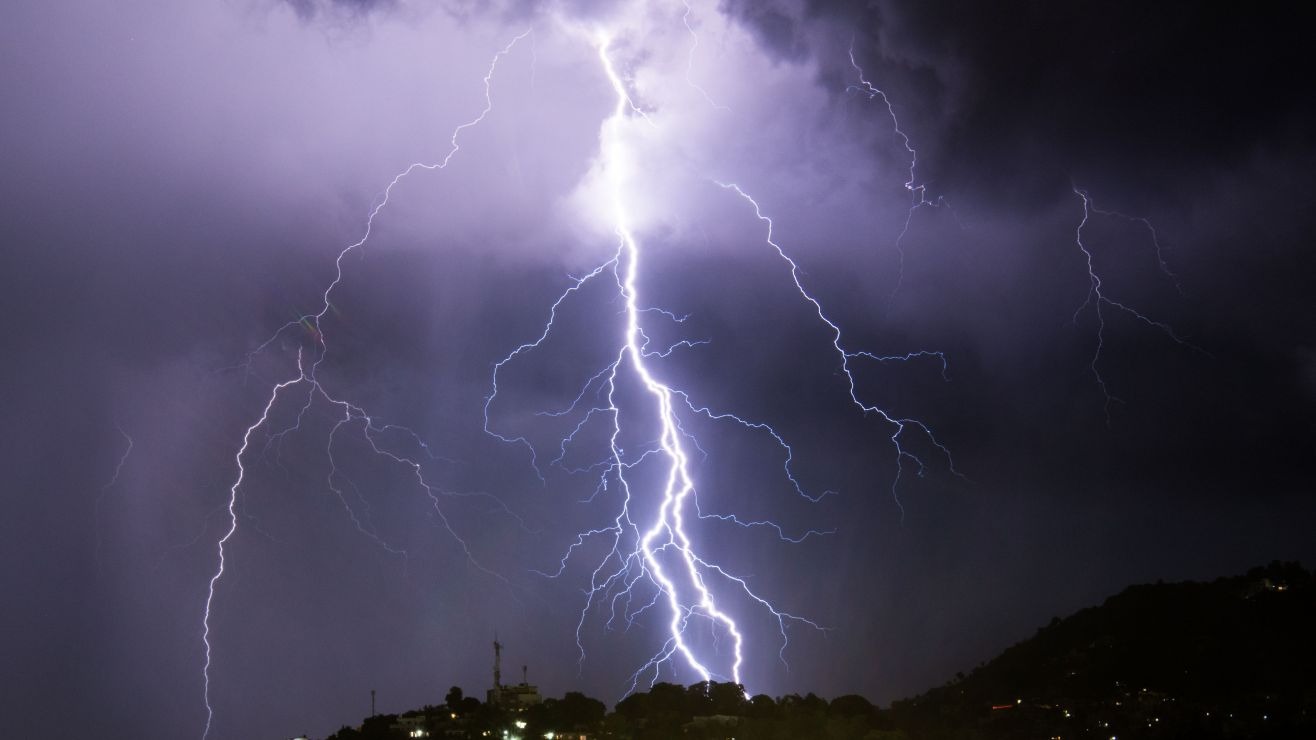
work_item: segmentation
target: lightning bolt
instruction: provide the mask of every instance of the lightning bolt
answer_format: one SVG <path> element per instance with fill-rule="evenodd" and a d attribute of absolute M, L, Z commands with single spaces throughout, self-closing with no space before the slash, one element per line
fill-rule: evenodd
<path fill-rule="evenodd" d="M 611 281 L 622 307 L 618 343 L 609 363 L 589 377 L 566 409 L 539 412 L 541 416 L 576 416 L 576 424 L 562 440 L 552 465 L 562 465 L 568 447 L 586 427 L 599 418 L 610 423 L 606 458 L 590 466 L 566 468 L 568 473 L 597 473 L 598 483 L 587 502 L 615 491 L 618 513 L 602 526 L 579 533 L 548 577 L 562 577 L 572 559 L 592 540 L 604 541 L 607 553 L 592 566 L 576 632 L 579 662 L 586 660 L 582 632 L 590 614 L 601 610 L 609 628 L 620 622 L 628 629 L 647 611 L 661 612 L 662 645 L 631 677 L 631 692 L 646 675 L 652 684 L 674 660 L 704 681 L 718 679 L 743 683 L 747 636 L 727 602 L 737 601 L 761 609 L 775 621 L 780 636 L 779 659 L 785 664 L 791 624 L 826 630 L 817 622 L 781 609 L 752 589 L 747 580 L 702 555 L 687 527 L 693 520 L 713 520 L 738 527 L 771 529 L 782 541 L 796 543 L 830 532 L 816 529 L 793 534 L 776 523 L 701 510 L 690 460 L 700 448 L 681 420 L 697 416 L 769 435 L 783 451 L 784 474 L 799 495 L 814 502 L 834 492 L 807 493 L 792 471 L 793 450 L 774 427 L 698 404 L 687 391 L 668 385 L 650 361 L 702 344 L 704 340 L 685 340 L 654 350 L 642 317 L 652 313 L 679 324 L 685 318 L 642 301 L 643 243 L 633 229 L 624 187 L 638 176 L 622 129 L 637 117 L 658 126 L 634 101 L 611 56 L 613 36 L 605 31 L 593 36 L 599 64 L 616 97 L 611 115 L 601 124 L 599 156 L 617 246 L 610 258 L 571 282 L 549 308 L 547 320 L 536 338 L 519 345 L 495 364 L 484 408 L 484 429 L 495 438 L 527 448 L 535 473 L 545 481 L 539 454 L 528 436 L 496 430 L 490 414 L 500 394 L 499 377 L 508 365 L 540 349 L 554 331 L 561 309 L 595 282 Z M 934 358 L 946 375 L 946 357 L 940 352 L 921 350 L 898 356 L 847 349 L 839 326 L 827 316 L 821 303 L 803 285 L 798 265 L 772 237 L 773 222 L 738 184 L 714 181 L 753 207 L 754 214 L 766 227 L 766 241 L 788 269 L 797 292 L 829 330 L 851 402 L 865 415 L 876 415 L 887 425 L 896 471 L 890 492 L 904 515 L 896 490 L 911 463 L 921 476 L 928 465 L 906 445 L 906 436 L 918 433 L 943 456 L 950 471 L 958 476 L 948 449 L 925 422 L 892 414 L 862 396 L 851 364 L 860 361 L 887 362 Z M 634 412 L 619 399 L 622 384 L 637 386 L 655 426 L 640 436 L 651 441 L 631 449 L 622 443 Z M 689 635 L 695 623 L 708 625 L 715 640 L 727 640 L 730 656 L 720 661 L 699 655 Z M 923 187 L 911 185 L 909 189 L 922 197 Z M 648 515 L 641 503 L 656 509 Z"/>
<path fill-rule="evenodd" d="M 918 163 L 918 152 L 912 144 L 911 138 L 902 128 L 894 107 L 886 92 L 878 88 L 867 79 L 865 72 L 856 60 L 853 37 L 848 50 L 849 62 L 857 77 L 857 83 L 847 86 L 848 90 L 865 95 L 869 100 L 880 99 L 892 126 L 892 131 L 898 139 L 909 159 L 907 178 L 903 184 L 910 197 L 910 204 L 894 245 L 898 256 L 897 281 L 887 302 L 893 301 L 903 282 L 905 256 L 903 242 L 910 228 L 916 211 L 926 207 L 947 207 L 958 225 L 958 219 L 940 194 L 934 199 L 929 198 L 926 184 L 919 181 L 917 173 Z"/>
<path fill-rule="evenodd" d="M 134 439 L 124 431 L 116 421 L 115 428 L 127 444 L 118 460 L 111 476 L 105 484 L 98 491 L 94 504 L 95 538 L 95 559 L 99 570 L 100 564 L 100 553 L 103 538 L 100 521 L 103 500 L 106 495 L 117 483 L 123 468 L 134 448 Z"/>
<path fill-rule="evenodd" d="M 822 304 L 802 284 L 798 265 L 773 238 L 773 220 L 763 213 L 759 204 L 738 185 L 731 183 L 719 183 L 723 188 L 733 191 L 752 206 L 757 219 L 766 225 L 766 242 L 788 266 L 793 283 L 799 294 L 814 310 L 818 318 L 832 333 L 831 344 L 839 359 L 841 373 L 845 377 L 851 402 L 864 414 L 875 414 L 893 430 L 889 437 L 895 454 L 896 473 L 891 486 L 891 492 L 903 519 L 904 509 L 898 495 L 898 487 L 904 470 L 903 463 L 907 459 L 917 466 L 918 475 L 922 476 L 928 467 L 921 458 L 903 445 L 902 438 L 910 428 L 920 432 L 945 458 L 948 470 L 956 476 L 964 478 L 955 467 L 951 452 L 937 437 L 930 427 L 918 419 L 893 416 L 875 403 L 862 399 L 850 362 L 861 358 L 877 361 L 907 361 L 922 357 L 936 357 L 940 362 L 943 380 L 946 378 L 947 362 L 945 355 L 941 351 L 921 350 L 898 356 L 885 356 L 866 351 L 855 351 L 845 348 L 841 328 L 825 314 Z"/>
<path fill-rule="evenodd" d="M 683 521 L 692 504 L 695 487 L 690 471 L 684 433 L 676 414 L 677 393 L 656 377 L 649 367 L 644 349 L 648 342 L 640 326 L 639 277 L 641 248 L 628 223 L 627 210 L 620 193 L 627 174 L 617 129 L 623 125 L 627 111 L 636 109 L 608 54 L 610 40 L 604 36 L 598 45 L 599 60 L 618 98 L 612 116 L 603 124 L 603 155 L 611 187 L 613 214 L 621 245 L 613 262 L 621 273 L 620 288 L 625 307 L 624 354 L 612 365 L 608 399 L 614 425 L 609 448 L 628 504 L 622 510 L 628 513 L 632 487 L 625 474 L 625 455 L 618 443 L 621 434 L 620 413 L 615 401 L 616 373 L 625 359 L 656 405 L 660 451 L 666 462 L 665 484 L 660 494 L 660 506 L 654 521 L 639 537 L 638 549 L 644 570 L 666 602 L 670 639 L 650 662 L 655 669 L 677 652 L 705 682 L 718 675 L 696 655 L 685 638 L 686 625 L 696 615 L 722 627 L 731 638 L 733 657 L 730 678 L 740 684 L 744 638 L 735 620 L 719 607 L 706 579 L 714 574 L 736 584 L 777 617 L 785 640 L 785 619 L 801 619 L 778 610 L 751 591 L 745 581 L 702 559 L 695 551 Z M 670 573 L 659 554 L 670 551 L 674 556 Z"/>
<path fill-rule="evenodd" d="M 296 388 L 305 388 L 305 398 L 291 426 L 268 433 L 269 442 L 301 429 L 303 421 L 318 400 L 340 413 L 328 434 L 325 451 L 329 464 L 326 486 L 339 500 L 356 529 L 389 553 L 405 559 L 407 552 L 388 543 L 357 515 L 337 481 L 343 477 L 334 458 L 334 444 L 343 428 L 360 425 L 362 437 L 372 452 L 411 471 L 418 487 L 424 491 L 442 528 L 458 543 L 471 565 L 510 586 L 506 579 L 478 562 L 466 541 L 459 535 L 443 511 L 441 497 L 485 494 L 459 494 L 443 490 L 426 480 L 421 460 L 393 449 L 381 442 L 381 435 L 400 432 L 429 459 L 434 459 L 427 446 L 412 430 L 397 425 L 377 423 L 364 408 L 331 394 L 317 379 L 317 372 L 329 353 L 323 322 L 333 307 L 333 294 L 344 278 L 343 259 L 368 243 L 377 217 L 388 204 L 396 186 L 418 171 L 443 171 L 460 149 L 459 138 L 463 132 L 482 123 L 493 108 L 492 81 L 500 61 L 531 33 L 530 29 L 516 36 L 494 56 L 483 78 L 484 106 L 476 116 L 452 129 L 447 152 L 437 161 L 412 163 L 393 177 L 367 216 L 363 237 L 341 249 L 335 260 L 335 276 L 323 291 L 321 308 L 314 313 L 302 315 L 282 326 L 247 355 L 243 365 L 250 376 L 253 361 L 287 335 L 300 331 L 310 338 L 312 355 L 308 365 L 304 346 L 297 350 L 296 373 L 274 384 L 258 417 L 246 429 L 233 460 L 238 474 L 227 493 L 227 527 L 216 543 L 217 566 L 208 583 L 202 623 L 204 702 L 207 716 L 201 740 L 208 738 L 215 718 L 211 695 L 213 652 L 211 619 L 218 589 L 226 571 L 227 548 L 240 529 L 240 492 L 248 473 L 244 459 L 251 447 L 254 435 L 270 426 L 270 418 L 282 396 Z"/>
<path fill-rule="evenodd" d="M 730 111 L 730 108 L 715 101 L 705 88 L 693 81 L 693 68 L 696 51 L 699 45 L 699 37 L 690 20 L 693 10 L 688 0 L 682 0 L 685 10 L 682 16 L 682 22 L 691 38 L 691 44 L 687 52 L 685 75 L 686 83 L 700 94 L 713 108 L 723 111 Z"/>
<path fill-rule="evenodd" d="M 1171 281 L 1179 293 L 1183 292 L 1178 276 L 1168 267 L 1155 225 L 1147 218 L 1098 208 L 1087 191 L 1074 184 L 1071 191 L 1082 200 L 1083 214 L 1075 230 L 1075 243 L 1085 260 L 1089 282 L 1089 288 L 1084 300 L 1073 313 L 1074 324 L 1084 310 L 1091 307 L 1097 326 L 1095 347 L 1088 365 L 1104 399 L 1104 408 L 1107 424 L 1111 422 L 1110 407 L 1123 401 L 1113 394 L 1099 366 L 1106 342 L 1106 309 L 1115 309 L 1162 333 L 1176 343 L 1208 356 L 1206 351 L 1178 335 L 1170 325 L 1151 318 L 1134 307 L 1109 298 L 1093 262 L 1093 255 L 1083 240 L 1084 229 L 1093 215 L 1117 219 L 1139 224 L 1149 235 L 1159 271 Z M 890 120 L 893 132 L 909 159 L 908 176 L 902 186 L 910 193 L 911 204 L 895 243 L 898 260 L 897 280 L 889 301 L 898 293 L 903 277 L 905 254 L 902 244 L 910 228 L 915 212 L 924 207 L 947 207 L 957 224 L 958 219 L 943 197 L 929 198 L 926 184 L 920 182 L 917 174 L 918 154 L 909 136 L 902 128 L 894 107 L 887 93 L 873 84 L 857 61 L 853 37 L 848 50 L 849 62 L 857 77 L 857 83 L 849 85 L 847 89 L 864 95 L 870 100 L 879 99 Z M 851 355 L 880 359 L 865 352 Z M 943 373 L 945 378 L 945 359 L 942 355 Z"/>
<path fill-rule="evenodd" d="M 560 577 L 574 553 L 589 540 L 600 536 L 610 541 L 609 553 L 593 569 L 576 632 L 581 661 L 585 656 L 581 633 L 587 618 L 596 605 L 610 604 L 610 626 L 618 617 L 618 603 L 628 626 L 642 613 L 654 607 L 663 609 L 667 637 L 660 649 L 632 677 L 632 690 L 645 672 L 652 669 L 655 682 L 661 667 L 677 656 L 703 680 L 722 678 L 741 683 L 745 638 L 735 618 L 719 604 L 712 581 L 735 588 L 776 618 L 785 645 L 788 624 L 795 621 L 821 629 L 816 623 L 777 608 L 753 591 L 746 580 L 701 557 L 685 527 L 689 518 L 711 518 L 741 526 L 774 528 L 781 537 L 797 541 L 820 532 L 812 530 L 792 539 L 776 523 L 741 520 L 733 516 L 700 513 L 695 497 L 695 482 L 690 470 L 692 440 L 681 424 L 679 409 L 767 431 L 786 449 L 789 472 L 789 448 L 772 428 L 694 406 L 687 394 L 666 384 L 650 366 L 650 360 L 700 343 L 686 340 L 662 350 L 652 350 L 640 316 L 652 312 L 678 322 L 684 319 L 664 310 L 644 306 L 639 283 L 644 250 L 631 228 L 621 188 L 633 173 L 620 131 L 633 116 L 654 124 L 633 101 L 609 54 L 612 38 L 605 32 L 594 37 L 599 63 L 616 96 L 613 111 L 600 128 L 600 152 L 618 244 L 611 258 L 571 284 L 550 307 L 548 320 L 537 338 L 519 346 L 496 364 L 485 406 L 485 430 L 502 440 L 526 446 L 542 480 L 533 444 L 523 436 L 511 436 L 493 430 L 489 414 L 499 392 L 498 374 L 508 363 L 541 346 L 553 331 L 560 307 L 591 282 L 610 276 L 623 305 L 619 346 L 612 362 L 592 376 L 566 410 L 546 413 L 559 417 L 579 410 L 592 389 L 594 402 L 562 443 L 562 452 L 592 418 L 611 418 L 607 458 L 603 464 L 596 496 L 614 483 L 622 498 L 617 516 L 606 526 L 581 533 L 563 557 L 556 572 L 543 574 Z M 625 415 L 617 397 L 622 374 L 641 387 L 657 420 L 654 443 L 635 452 L 621 444 Z M 696 619 L 705 621 L 731 640 L 730 664 L 721 669 L 698 655 L 687 638 L 687 628 Z M 632 471 L 646 462 L 659 467 L 660 488 L 651 494 L 658 501 L 657 513 L 644 525 L 634 515 L 634 502 L 650 493 L 638 490 Z M 652 597 L 635 607 L 636 585 L 643 581 L 653 587 Z"/>
<path fill-rule="evenodd" d="M 1084 229 L 1094 214 L 1139 223 L 1149 231 L 1159 269 L 1180 289 L 1178 280 L 1165 261 L 1155 228 L 1147 218 L 1129 216 L 1116 211 L 1107 211 L 1096 208 L 1092 198 L 1086 190 L 1074 184 L 1071 191 L 1082 201 L 1082 216 L 1075 229 L 1074 242 L 1084 259 L 1089 286 L 1083 302 L 1074 311 L 1072 321 L 1076 326 L 1080 314 L 1090 306 L 1097 325 L 1095 347 L 1088 365 L 1104 399 L 1104 408 L 1107 424 L 1111 423 L 1110 409 L 1113 403 L 1122 403 L 1122 399 L 1112 394 L 1099 366 L 1106 342 L 1106 309 L 1112 309 L 1129 316 L 1143 324 L 1156 330 L 1177 344 L 1209 356 L 1205 350 L 1183 338 L 1167 323 L 1153 319 L 1132 306 L 1109 297 L 1105 291 L 1103 282 L 1094 265 L 1093 253 L 1083 239 Z"/>
<path fill-rule="evenodd" d="M 1183 295 L 1183 289 L 1178 276 L 1167 263 L 1157 230 L 1149 218 L 1142 216 L 1132 216 L 1118 211 L 1099 209 L 1088 194 L 1077 186 L 1073 185 L 1073 191 L 1085 200 L 1085 208 L 1088 212 L 1106 217 L 1114 218 L 1141 225 L 1148 232 L 1159 271 L 1173 283 L 1177 292 Z"/>

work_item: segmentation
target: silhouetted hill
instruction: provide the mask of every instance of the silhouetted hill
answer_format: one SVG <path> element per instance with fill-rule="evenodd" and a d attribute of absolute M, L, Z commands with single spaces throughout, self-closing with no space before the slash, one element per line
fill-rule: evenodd
<path fill-rule="evenodd" d="M 1132 586 L 1101 605 L 1052 622 L 990 662 L 948 684 L 892 706 L 890 719 L 913 738 L 1080 737 L 1316 737 L 1316 592 L 1313 575 L 1298 565 L 1275 563 L 1240 576 L 1212 581 Z"/>
<path fill-rule="evenodd" d="M 534 739 L 552 737 L 591 740 L 646 740 L 748 738 L 755 740 L 958 740 L 1187 738 L 1209 740 L 1229 738 L 1316 738 L 1316 578 L 1296 563 L 1274 563 L 1241 576 L 1202 583 L 1135 585 L 1095 606 L 1051 623 L 967 675 L 882 711 L 855 694 L 828 701 L 813 694 L 747 697 L 741 685 L 705 681 L 686 687 L 661 682 L 628 697 L 607 714 L 603 703 L 575 693 L 526 707 L 502 707 L 484 704 L 452 687 L 443 705 L 367 719 L 357 728 L 344 727 L 329 740 L 398 740 L 415 737 Z"/>

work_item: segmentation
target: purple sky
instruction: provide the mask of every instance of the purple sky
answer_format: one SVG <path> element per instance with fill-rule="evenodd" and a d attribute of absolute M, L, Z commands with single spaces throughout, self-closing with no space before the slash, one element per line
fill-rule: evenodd
<path fill-rule="evenodd" d="M 316 376 L 326 390 L 397 426 L 375 437 L 395 454 L 414 457 L 441 493 L 437 509 L 407 467 L 372 452 L 359 422 L 334 429 L 342 409 L 313 403 L 292 434 L 308 388 L 292 387 L 253 436 L 211 619 L 213 739 L 323 735 L 366 714 L 371 688 L 386 712 L 438 702 L 453 683 L 478 696 L 488 686 L 493 631 L 505 642 L 505 677 L 522 665 L 549 695 L 580 689 L 612 704 L 665 638 L 659 609 L 608 624 L 606 608 L 579 619 L 591 572 L 607 552 L 593 539 L 549 579 L 577 535 L 617 515 L 616 485 L 592 499 L 606 442 L 606 424 L 587 425 L 555 467 L 561 438 L 582 418 L 535 415 L 565 408 L 617 349 L 624 319 L 615 281 L 593 281 L 562 304 L 548 341 L 500 369 L 490 428 L 536 446 L 542 483 L 525 447 L 484 433 L 494 363 L 539 335 L 557 297 L 616 250 L 609 174 L 624 170 L 619 193 L 643 253 L 643 302 L 689 319 L 643 314 L 654 346 L 707 339 L 651 361 L 654 373 L 701 405 L 772 425 L 794 448 L 793 471 L 807 492 L 838 491 L 814 505 L 796 495 L 782 471 L 783 452 L 766 433 L 684 414 L 701 511 L 831 533 L 783 543 L 771 530 L 695 521 L 700 551 L 781 608 L 829 628 L 791 626 L 782 664 L 776 622 L 742 598 L 726 597 L 746 634 L 745 684 L 752 693 L 862 693 L 882 703 L 923 690 L 1132 582 L 1216 577 L 1277 558 L 1315 561 L 1312 453 L 1316 384 L 1311 115 L 1304 20 L 1282 5 L 1233 12 L 1088 2 L 996 9 L 976 3 L 692 2 L 686 28 L 682 3 L 461 3 L 236 0 L 196 3 L 15 1 L 0 9 L 0 397 L 5 515 L 0 533 L 2 702 L 14 736 L 200 737 L 204 727 L 202 618 L 243 434 L 318 336 L 279 327 L 318 311 L 341 250 L 359 240 L 388 183 L 411 163 L 442 161 L 455 128 L 480 114 L 490 60 L 526 29 L 489 78 L 492 107 L 442 171 L 417 171 L 394 186 L 364 248 L 349 252 L 320 336 L 330 349 Z M 898 486 L 891 425 L 851 404 L 828 328 L 799 294 L 748 203 L 716 182 L 739 183 L 774 221 L 774 236 L 852 348 L 886 356 L 938 350 L 948 359 L 853 364 L 863 398 L 933 428 L 964 478 L 914 429 Z M 1101 332 L 1088 297 L 1087 262 L 1074 237 L 1085 211 L 1076 184 L 1102 209 L 1151 220 L 1167 271 L 1143 221 L 1092 213 L 1082 233 L 1106 296 L 1171 327 L 1184 344 L 1107 302 Z M 610 30 L 612 57 L 638 109 L 609 134 L 626 161 L 610 160 L 599 135 L 616 101 L 590 33 Z M 918 158 L 915 180 L 938 205 L 909 210 L 909 156 L 882 101 L 862 92 L 850 46 L 867 79 L 886 92 Z M 619 389 L 634 450 L 652 442 L 653 414 L 633 381 Z M 728 638 L 703 626 L 691 640 L 723 661 Z M 688 684 L 699 677 L 676 660 L 659 677 Z M 652 489 L 654 470 L 636 466 L 636 489 Z M 640 494 L 638 518 L 657 508 Z"/>

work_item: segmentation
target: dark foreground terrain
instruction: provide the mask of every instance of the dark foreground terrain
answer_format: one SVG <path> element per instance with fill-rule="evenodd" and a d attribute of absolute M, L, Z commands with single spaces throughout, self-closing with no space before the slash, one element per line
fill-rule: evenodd
<path fill-rule="evenodd" d="M 746 697 L 739 685 L 706 681 L 686 687 L 661 683 L 621 701 L 610 714 L 603 703 L 573 692 L 519 712 L 509 712 L 451 690 L 443 703 L 398 715 L 379 715 L 334 733 L 329 740 L 388 740 L 411 737 L 596 739 L 737 738 L 763 739 L 808 738 L 883 740 L 987 740 L 1015 738 L 1316 738 L 1316 577 L 1296 563 L 1275 563 L 1238 576 L 1208 582 L 1161 583 L 1133 586 L 1097 605 L 1040 628 L 1034 636 L 944 685 L 881 710 L 859 695 L 825 700 L 812 694 Z"/>

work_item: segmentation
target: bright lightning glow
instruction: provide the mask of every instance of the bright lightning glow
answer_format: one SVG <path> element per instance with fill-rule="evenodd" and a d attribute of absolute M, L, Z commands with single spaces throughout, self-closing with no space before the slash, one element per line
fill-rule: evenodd
<path fill-rule="evenodd" d="M 599 57 L 618 98 L 612 117 L 604 124 L 603 153 L 612 187 L 613 209 L 621 244 L 620 261 L 623 266 L 622 293 L 626 306 L 625 351 L 632 367 L 657 406 L 660 425 L 659 442 L 668 468 L 658 516 L 641 538 L 640 545 L 647 571 L 666 596 L 672 645 L 706 682 L 714 675 L 694 654 L 685 639 L 684 628 L 691 615 L 697 613 L 723 626 L 732 638 L 734 657 L 730 675 L 735 683 L 740 683 L 743 638 L 734 620 L 719 608 L 705 583 L 683 522 L 694 486 L 689 470 L 689 461 L 675 412 L 673 391 L 655 378 L 648 367 L 642 347 L 644 336 L 640 328 L 637 278 L 640 264 L 640 248 L 627 223 L 626 210 L 620 195 L 622 180 L 628 173 L 619 166 L 610 166 L 624 160 L 618 151 L 615 131 L 622 123 L 630 102 L 627 93 L 608 56 L 608 42 L 605 38 L 599 45 Z M 677 554 L 679 577 L 686 582 L 680 587 L 666 571 L 658 556 L 659 550 L 671 547 Z M 614 461 L 621 467 L 624 458 L 616 442 L 621 431 L 618 425 L 614 430 L 611 447 Z M 624 474 L 618 467 L 623 486 L 630 490 Z M 681 598 L 681 591 L 690 590 L 690 597 Z"/>

